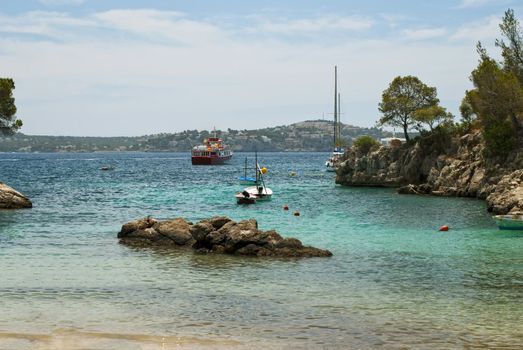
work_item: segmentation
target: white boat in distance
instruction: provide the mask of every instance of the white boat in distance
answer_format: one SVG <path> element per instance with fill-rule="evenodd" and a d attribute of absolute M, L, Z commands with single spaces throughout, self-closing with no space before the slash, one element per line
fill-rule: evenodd
<path fill-rule="evenodd" d="M 332 172 L 336 171 L 342 159 L 344 152 L 344 148 L 340 147 L 341 141 L 341 126 L 340 117 L 341 113 L 340 108 L 340 95 L 337 91 L 337 66 L 335 66 L 335 77 L 334 100 L 334 111 L 333 134 L 333 145 L 334 149 L 331 155 L 325 164 L 326 168 L 326 171 L 330 171 Z"/>

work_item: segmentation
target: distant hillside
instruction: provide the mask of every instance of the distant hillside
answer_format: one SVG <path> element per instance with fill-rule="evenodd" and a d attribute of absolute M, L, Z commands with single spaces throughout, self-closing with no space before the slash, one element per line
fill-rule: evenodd
<path fill-rule="evenodd" d="M 81 137 L 59 136 L 37 136 L 25 135 L 20 133 L 10 137 L 0 137 L 0 152 L 83 152 L 106 151 L 171 151 L 176 152 L 189 151 L 191 147 L 200 143 L 211 135 L 209 131 L 188 130 L 178 133 L 166 133 L 135 137 Z M 223 139 L 236 151 L 331 151 L 333 141 L 332 136 L 333 122 L 324 120 L 314 120 L 301 122 L 286 126 L 282 126 L 253 130 L 217 130 L 217 135 Z M 342 124 L 341 135 L 348 145 L 352 145 L 352 140 L 362 135 L 368 135 L 378 138 L 384 137 L 390 134 L 377 128 L 363 128 Z"/>

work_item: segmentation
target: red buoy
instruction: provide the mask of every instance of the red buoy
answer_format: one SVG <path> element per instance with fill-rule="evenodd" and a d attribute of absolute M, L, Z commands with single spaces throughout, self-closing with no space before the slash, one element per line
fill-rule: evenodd
<path fill-rule="evenodd" d="M 449 231 L 449 227 L 446 225 L 444 225 L 440 227 L 439 230 L 440 231 Z"/>
<path fill-rule="evenodd" d="M 288 205 L 284 205 L 283 208 L 283 210 L 288 211 L 289 209 Z"/>

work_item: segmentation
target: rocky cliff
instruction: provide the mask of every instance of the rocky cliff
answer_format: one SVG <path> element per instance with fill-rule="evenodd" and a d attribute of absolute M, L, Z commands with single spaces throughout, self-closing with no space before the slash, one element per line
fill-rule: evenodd
<path fill-rule="evenodd" d="M 10 187 L 5 184 L 0 182 L 0 209 L 10 209 L 31 208 L 32 204 L 29 199 L 19 192 Z"/>
<path fill-rule="evenodd" d="M 504 160 L 484 158 L 484 146 L 481 134 L 476 132 L 458 138 L 439 135 L 421 138 L 414 144 L 395 147 L 381 147 L 364 155 L 353 149 L 348 150 L 337 173 L 336 183 L 349 186 L 375 186 L 398 187 L 399 193 L 428 194 L 443 196 L 452 196 L 475 197 L 487 200 L 489 211 L 501 214 L 523 210 L 523 150 L 515 151 Z"/>

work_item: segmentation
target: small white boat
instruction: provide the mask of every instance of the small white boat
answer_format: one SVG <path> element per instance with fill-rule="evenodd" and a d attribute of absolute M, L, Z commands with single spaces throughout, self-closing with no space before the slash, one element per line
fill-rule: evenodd
<path fill-rule="evenodd" d="M 496 223 L 501 230 L 523 230 L 523 214 L 508 214 L 504 215 L 497 215 L 493 217 L 496 222 Z"/>
<path fill-rule="evenodd" d="M 266 187 L 263 179 L 263 175 L 267 172 L 267 168 L 260 168 L 257 159 L 257 152 L 255 152 L 255 174 L 253 186 L 246 187 L 243 191 L 235 194 L 236 199 L 238 204 L 253 204 L 259 201 L 266 201 L 271 199 L 273 192 L 270 188 Z M 246 170 L 244 176 L 246 179 L 247 177 Z M 245 164 L 245 170 L 247 167 Z"/>
<path fill-rule="evenodd" d="M 250 195 L 248 192 L 244 191 L 236 194 L 235 197 L 237 201 L 237 204 L 255 204 L 256 202 L 256 198 Z"/>
<path fill-rule="evenodd" d="M 251 196 L 249 197 L 253 197 L 258 201 L 270 200 L 272 196 L 273 192 L 270 188 L 261 185 L 259 186 L 255 186 L 247 187 L 243 190 L 246 192 Z"/>
<path fill-rule="evenodd" d="M 326 170 L 332 172 L 336 171 L 339 166 L 340 163 L 343 155 L 344 154 L 342 150 L 337 148 L 334 151 L 331 155 L 331 157 L 325 162 Z"/>

